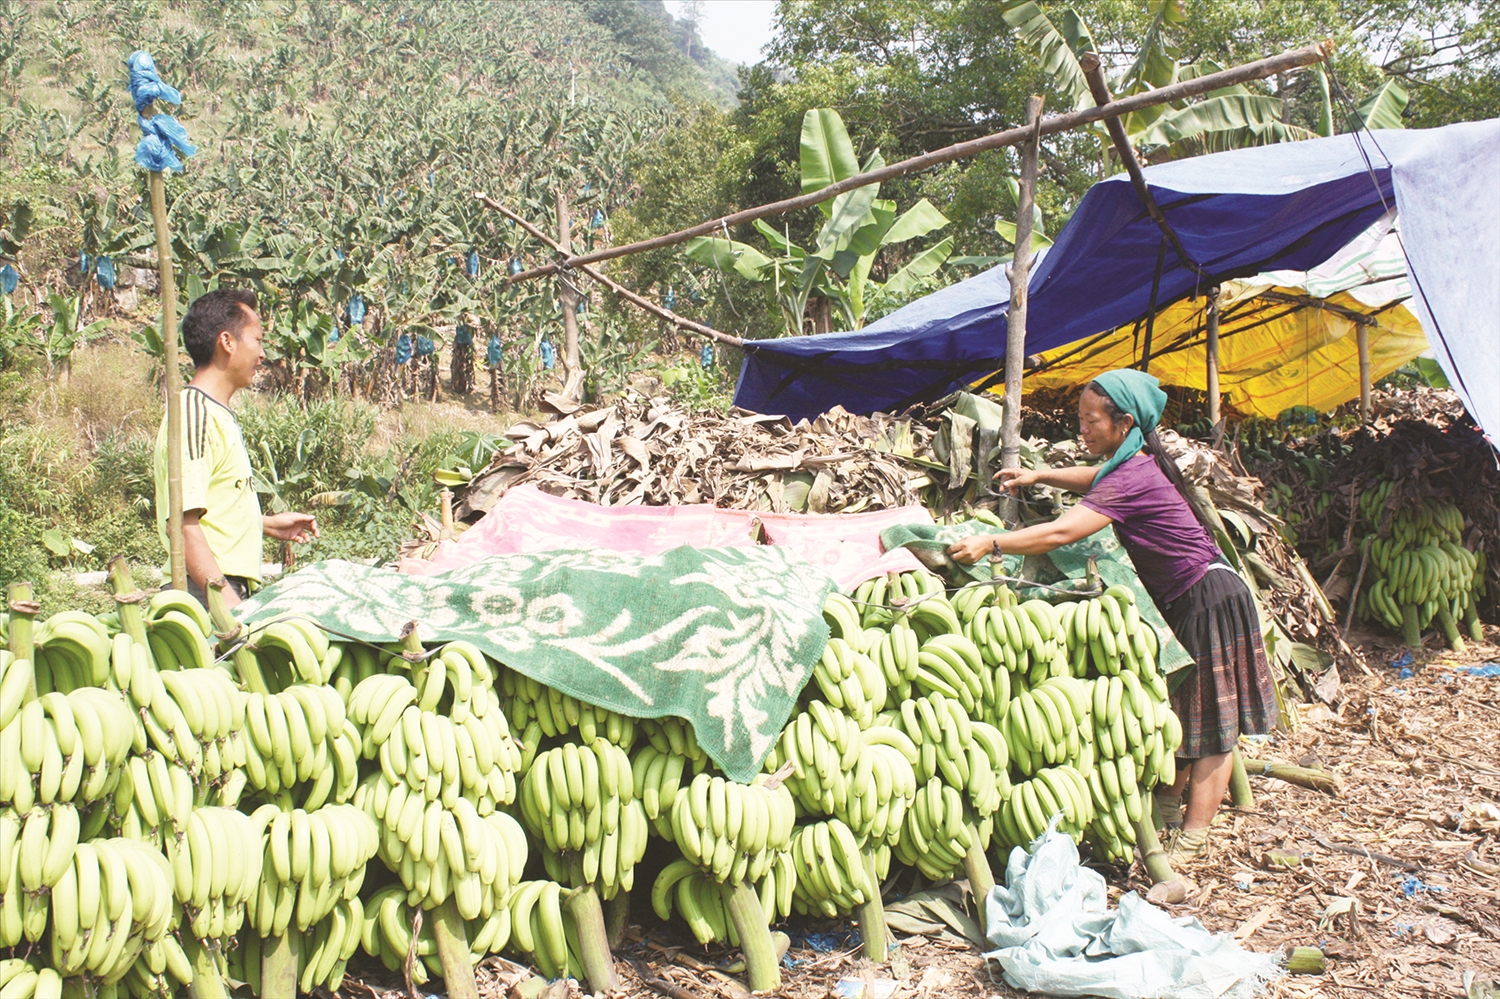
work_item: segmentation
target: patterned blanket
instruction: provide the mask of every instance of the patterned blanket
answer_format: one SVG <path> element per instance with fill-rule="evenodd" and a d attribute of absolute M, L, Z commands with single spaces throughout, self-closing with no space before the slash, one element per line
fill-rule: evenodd
<path fill-rule="evenodd" d="M 681 716 L 693 724 L 699 743 L 732 780 L 749 781 L 786 722 L 829 637 L 820 609 L 835 583 L 827 574 L 781 547 L 712 548 L 677 547 L 652 555 L 586 550 L 493 556 L 444 572 L 419 577 L 342 561 L 317 562 L 258 592 L 238 609 L 240 619 L 252 625 L 285 616 L 303 616 L 334 632 L 373 642 L 394 642 L 406 622 L 416 619 L 425 643 L 467 639 L 510 668 L 579 699 L 635 717 Z"/>

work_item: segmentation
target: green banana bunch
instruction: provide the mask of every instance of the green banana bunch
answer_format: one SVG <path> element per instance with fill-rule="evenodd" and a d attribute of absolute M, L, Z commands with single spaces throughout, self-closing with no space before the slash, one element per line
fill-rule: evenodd
<path fill-rule="evenodd" d="M 826 598 L 822 615 L 829 626 L 830 640 L 837 638 L 848 644 L 853 649 L 861 652 L 865 651 L 865 627 L 862 621 L 860 609 L 847 595 L 834 591 Z"/>
<path fill-rule="evenodd" d="M 962 792 L 940 777 L 933 777 L 919 787 L 912 804 L 905 816 L 901 837 L 893 847 L 893 856 L 902 863 L 916 868 L 931 880 L 947 879 L 961 869 L 964 856 L 975 843 L 988 843 L 993 827 L 991 815 L 973 822 Z"/>
<path fill-rule="evenodd" d="M 1053 817 L 1061 815 L 1057 829 L 1078 839 L 1094 818 L 1095 810 L 1087 779 L 1075 768 L 1066 764 L 1038 769 L 1029 780 L 1017 782 L 1013 792 L 998 815 L 995 832 L 1004 845 L 1026 847 L 1045 831 Z"/>
<path fill-rule="evenodd" d="M 13 803 L 18 813 L 27 814 L 37 805 L 45 807 L 64 802 L 86 804 L 114 794 L 138 736 L 137 725 L 121 695 L 94 687 L 80 687 L 67 694 L 53 691 L 25 703 L 10 723 L 0 730 L 0 803 Z"/>
<path fill-rule="evenodd" d="M 658 732 L 658 740 L 669 749 L 663 753 L 650 741 L 638 751 L 631 764 L 636 799 L 641 802 L 643 812 L 656 835 L 668 842 L 675 842 L 671 819 L 671 810 L 683 786 L 683 775 L 692 776 L 689 758 L 671 751 L 669 741 Z"/>
<path fill-rule="evenodd" d="M 105 980 L 121 977 L 144 950 L 159 956 L 175 922 L 173 876 L 166 858 L 151 846 L 124 839 L 97 839 L 79 843 L 62 877 L 49 891 L 51 915 L 49 945 L 50 967 L 66 978 L 86 973 Z"/>
<path fill-rule="evenodd" d="M 16 718 L 24 703 L 28 699 L 35 680 L 35 671 L 31 660 L 15 658 L 8 649 L 0 648 L 0 729 L 8 727 Z"/>
<path fill-rule="evenodd" d="M 302 809 L 284 810 L 274 803 L 257 808 L 255 819 L 264 826 L 261 874 L 255 891 L 246 899 L 246 917 L 257 936 L 280 937 L 291 931 L 304 935 L 330 915 L 337 903 L 355 898 L 362 887 L 368 862 L 377 855 L 381 828 L 363 809 L 354 805 L 327 805 L 310 812 Z"/>
<path fill-rule="evenodd" d="M 1150 805 L 1142 793 L 1133 757 L 1126 755 L 1114 760 L 1102 760 L 1087 780 L 1096 815 L 1086 834 L 1099 856 L 1113 862 L 1129 861 L 1137 837 L 1135 824 Z"/>
<path fill-rule="evenodd" d="M 911 697 L 913 683 L 919 664 L 920 642 L 914 631 L 902 621 L 892 621 L 888 631 L 879 632 L 877 640 L 867 643 L 868 653 L 880 669 L 885 679 L 889 700 L 901 701 Z"/>
<path fill-rule="evenodd" d="M 699 746 L 691 722 L 676 716 L 666 716 L 658 718 L 639 719 L 637 723 L 641 733 L 658 753 L 681 756 L 690 764 L 694 773 L 699 772 L 710 764 L 708 753 Z"/>
<path fill-rule="evenodd" d="M 0 958 L 0 993 L 11 999 L 58 999 L 62 996 L 64 983 L 60 974 L 52 968 L 41 967 L 20 958 Z"/>
<path fill-rule="evenodd" d="M 1057 608 L 1041 600 L 1018 601 L 1010 590 L 1002 590 L 995 604 L 981 608 L 969 624 L 968 632 L 988 665 L 1024 679 L 1034 685 L 1051 676 L 1065 675 L 1069 670 L 1065 638 Z M 993 722 L 1003 715 L 1008 706 L 1002 699 L 990 708 L 986 718 Z"/>
<path fill-rule="evenodd" d="M 160 670 L 201 669 L 215 666 L 215 653 L 209 642 L 214 632 L 200 628 L 197 620 L 188 613 L 181 610 L 168 608 L 161 610 L 159 616 L 150 617 L 146 622 L 147 637 L 156 667 Z"/>
<path fill-rule="evenodd" d="M 1147 788 L 1154 787 L 1159 779 L 1171 784 L 1175 778 L 1175 750 L 1181 745 L 1182 733 L 1180 722 L 1168 703 L 1165 681 L 1154 675 L 1151 683 L 1143 684 L 1132 673 L 1094 679 L 1091 694 L 1094 741 L 1100 760 L 1131 756 Z"/>
<path fill-rule="evenodd" d="M 398 886 L 388 886 L 374 893 L 363 905 L 363 921 L 357 944 L 369 955 L 379 960 L 392 972 L 402 974 L 412 943 L 413 912 L 406 902 L 406 892 Z M 467 921 L 466 927 L 472 961 L 476 964 L 490 954 L 500 952 L 510 942 L 512 905 L 516 896 L 513 892 L 508 902 L 497 904 L 492 913 L 481 920 Z M 415 942 L 417 960 L 412 969 L 413 983 L 424 984 L 443 973 L 432 931 L 432 919 L 424 920 Z M 516 885 L 516 892 L 533 881 Z"/>
<path fill-rule="evenodd" d="M 468 794 L 455 796 L 450 804 L 441 798 L 430 800 L 404 780 L 393 784 L 382 771 L 367 776 L 354 795 L 352 805 L 363 810 L 380 826 L 378 857 L 397 875 L 408 894 L 409 904 L 435 909 L 452 896 L 465 920 L 487 914 L 503 902 L 510 885 L 520 877 L 528 855 L 526 836 L 518 823 L 504 812 L 493 810 L 483 815 Z M 296 867 L 290 868 L 291 880 L 301 881 L 301 871 Z"/>
<path fill-rule="evenodd" d="M 571 741 L 538 754 L 523 779 L 519 800 L 521 818 L 528 830 L 544 841 L 543 860 L 550 873 L 575 884 L 596 884 L 605 899 L 633 886 L 634 867 L 644 855 L 649 828 L 644 807 L 635 796 L 635 780 L 630 759 L 622 748 L 601 737 L 584 746 Z"/>
<path fill-rule="evenodd" d="M 651 899 L 654 912 L 664 921 L 670 920 L 676 900 L 676 908 L 701 944 L 720 942 L 739 947 L 737 929 L 725 910 L 722 884 L 690 860 L 678 859 L 665 866 L 653 884 Z M 796 875 L 790 851 L 785 850 L 777 853 L 756 888 L 760 903 L 769 925 L 791 914 Z"/>
<path fill-rule="evenodd" d="M 102 687 L 106 684 L 110 671 L 111 637 L 107 629 L 94 615 L 75 610 L 66 610 L 53 615 L 36 626 L 34 634 L 36 657 L 34 667 L 38 695 L 56 691 L 67 693 L 84 686 Z"/>
<path fill-rule="evenodd" d="M 828 641 L 821 659 L 814 665 L 812 678 L 828 705 L 847 714 L 863 727 L 873 724 L 874 716 L 885 708 L 887 689 L 884 674 L 874 661 L 838 636 Z"/>
<path fill-rule="evenodd" d="M 585 703 L 513 670 L 501 669 L 498 687 L 512 730 L 522 733 L 522 740 L 528 750 L 526 770 L 542 738 L 562 737 L 577 732 L 582 742 L 590 743 L 599 736 L 628 751 L 634 744 L 639 721 L 605 708 Z"/>
<path fill-rule="evenodd" d="M 470 711 L 461 724 L 446 716 L 419 709 L 419 691 L 405 676 L 379 673 L 360 682 L 351 692 L 346 715 L 362 731 L 362 754 L 365 759 L 379 759 L 382 774 L 390 785 L 403 784 L 425 802 L 440 801 L 450 809 L 459 797 L 469 797 L 482 816 L 515 800 L 517 774 L 522 770 L 522 750 L 511 737 L 503 710 L 487 711 L 481 716 Z"/>
<path fill-rule="evenodd" d="M 885 630 L 894 622 L 903 617 L 902 611 L 910 601 L 928 594 L 942 592 L 942 582 L 933 574 L 923 571 L 912 571 L 903 573 L 892 572 L 865 581 L 856 588 L 852 602 L 858 611 L 858 622 L 865 629 Z M 846 633 L 840 636 L 849 639 Z"/>
<path fill-rule="evenodd" d="M 470 713 L 482 717 L 493 707 L 498 707 L 500 701 L 494 691 L 495 676 L 491 664 L 481 651 L 470 642 L 461 640 L 448 643 L 411 667 L 411 680 L 420 692 L 418 706 L 421 710 L 435 712 L 451 717 L 455 723 L 462 724 Z"/>
<path fill-rule="evenodd" d="M 347 963 L 360 947 L 366 926 L 366 920 L 363 903 L 357 895 L 349 899 L 337 898 L 328 914 L 303 935 L 300 963 L 299 989 L 311 995 L 320 986 L 336 993 L 343 982 Z M 242 933 L 239 946 L 225 953 L 230 979 L 247 982 L 254 995 L 265 995 L 261 978 L 262 934 L 252 930 Z"/>
<path fill-rule="evenodd" d="M 972 721 L 957 700 L 933 692 L 902 703 L 899 719 L 892 718 L 893 727 L 903 733 L 909 744 L 917 791 L 936 778 L 962 795 L 968 795 L 978 814 L 991 814 L 1008 793 L 1009 777 L 1005 771 L 1011 759 L 1011 751 L 994 727 Z M 904 753 L 907 745 L 897 745 Z M 905 824 L 911 825 L 909 812 Z"/>
<path fill-rule="evenodd" d="M 1091 771 L 1094 752 L 1093 729 L 1089 726 L 1090 714 L 1089 684 L 1069 676 L 1049 677 L 1033 689 L 1020 692 L 1012 700 L 1004 718 L 997 727 L 1003 732 L 1017 769 L 1025 776 L 1030 776 L 1047 766 L 1070 762 L 1083 772 Z"/>
<path fill-rule="evenodd" d="M 584 978 L 575 927 L 571 919 L 565 918 L 561 906 L 562 886 L 555 881 L 527 881 L 517 885 L 510 899 L 510 943 L 514 949 L 533 957 L 539 970 L 549 979 L 556 979 L 565 973 L 580 980 Z"/>
<path fill-rule="evenodd" d="M 311 782 L 304 808 L 312 810 L 331 797 L 337 803 L 347 802 L 358 782 L 358 764 L 363 741 L 358 725 L 347 714 L 345 705 L 333 686 L 295 683 L 274 694 L 249 693 L 244 699 L 244 763 L 250 787 L 275 795 L 294 786 Z"/>
<path fill-rule="evenodd" d="M 267 684 L 273 689 L 282 689 L 298 681 L 318 685 L 327 684 L 338 668 L 342 658 L 343 645 L 332 645 L 326 633 L 309 620 L 300 618 L 286 618 L 258 628 L 251 637 L 250 645 Z"/>
<path fill-rule="evenodd" d="M 796 817 L 792 793 L 782 784 L 771 786 L 766 775 L 758 775 L 752 784 L 743 784 L 703 773 L 696 776 L 683 793 L 677 795 L 671 813 L 674 838 L 685 859 L 703 868 L 719 883 L 761 882 L 779 855 L 788 849 Z"/>
<path fill-rule="evenodd" d="M 849 827 L 835 817 L 801 825 L 792 831 L 789 850 L 795 875 L 792 893 L 792 910 L 809 915 L 820 914 L 832 918 L 849 913 L 875 896 L 879 889 L 879 884 L 872 884 L 867 874 L 860 845 Z"/>
<path fill-rule="evenodd" d="M 1143 678 L 1155 673 L 1159 641 L 1154 629 L 1144 624 L 1139 614 L 1133 590 L 1120 585 L 1111 585 L 1100 597 L 1059 605 L 1059 625 L 1067 643 L 1071 674 L 1079 679 L 1092 675 L 1116 675 L 1125 669 Z"/>
<path fill-rule="evenodd" d="M 899 839 L 904 818 L 916 793 L 918 782 L 914 767 L 921 757 L 913 742 L 898 727 L 883 725 L 870 727 L 861 733 L 862 749 L 849 781 L 845 807 L 837 810 L 834 816 L 845 822 L 858 839 L 890 844 Z"/>
<path fill-rule="evenodd" d="M 768 755 L 763 768 L 770 773 L 777 772 L 784 765 L 790 764 L 793 772 L 785 778 L 785 785 L 806 814 L 831 814 L 846 807 L 849 792 L 848 777 L 856 762 L 862 744 L 859 725 L 853 718 L 816 699 L 792 717 Z"/>

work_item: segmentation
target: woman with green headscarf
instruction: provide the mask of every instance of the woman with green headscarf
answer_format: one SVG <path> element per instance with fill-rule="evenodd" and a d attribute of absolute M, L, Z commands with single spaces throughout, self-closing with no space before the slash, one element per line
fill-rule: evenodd
<path fill-rule="evenodd" d="M 1047 470 L 1006 469 L 999 473 L 1002 486 L 1014 492 L 1025 486 L 1045 485 L 1085 495 L 1080 502 L 1054 521 L 1001 534 L 972 536 L 947 549 L 955 560 L 969 565 L 990 554 L 1041 554 L 1086 537 L 1112 524 L 1147 590 L 1170 627 L 1197 664 L 1174 675 L 1171 701 L 1184 729 L 1176 786 L 1157 792 L 1169 827 L 1181 821 L 1169 843 L 1173 861 L 1195 860 L 1207 850 L 1209 829 L 1227 789 L 1232 769 L 1231 754 L 1241 734 L 1268 734 L 1276 721 L 1275 694 L 1260 635 L 1258 614 L 1247 585 L 1221 556 L 1205 518 L 1155 434 L 1167 398 L 1153 376 L 1129 369 L 1101 374 L 1086 386 L 1079 400 L 1080 436 L 1089 453 L 1106 457 L 1104 464 Z"/>

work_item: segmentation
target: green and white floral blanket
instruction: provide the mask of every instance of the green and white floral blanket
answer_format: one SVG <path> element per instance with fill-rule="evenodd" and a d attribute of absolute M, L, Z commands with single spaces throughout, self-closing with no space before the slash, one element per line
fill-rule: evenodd
<path fill-rule="evenodd" d="M 414 576 L 342 561 L 317 562 L 256 593 L 237 612 L 249 625 L 284 616 L 302 616 L 334 632 L 373 642 L 395 642 L 404 624 L 416 619 L 424 643 L 466 639 L 512 669 L 577 698 L 634 717 L 682 716 L 693 724 L 699 743 L 732 780 L 749 781 L 787 720 L 826 643 L 829 630 L 820 612 L 834 580 L 782 547 L 762 546 L 751 548 L 674 548 L 653 556 L 593 550 L 498 555 L 439 575 Z"/>

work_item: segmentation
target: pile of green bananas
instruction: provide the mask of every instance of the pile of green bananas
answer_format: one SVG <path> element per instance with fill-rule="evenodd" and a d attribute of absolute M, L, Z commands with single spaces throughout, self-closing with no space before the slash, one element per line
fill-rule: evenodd
<path fill-rule="evenodd" d="M 1456 505 L 1429 500 L 1403 504 L 1387 517 L 1396 483 L 1388 479 L 1359 497 L 1359 513 L 1373 529 L 1361 539 L 1362 557 L 1368 561 L 1366 581 L 1358 597 L 1357 609 L 1363 619 L 1403 632 L 1409 645 L 1420 647 L 1422 632 L 1436 619 L 1452 648 L 1463 648 L 1462 624 L 1474 641 L 1484 641 L 1475 601 L 1482 596 L 1487 565 L 1485 554 L 1464 548 L 1465 518 Z"/>
<path fill-rule="evenodd" d="M 362 919 L 355 945 L 380 962 L 391 972 L 401 976 L 413 942 L 414 908 L 407 904 L 405 891 L 398 884 L 376 890 L 362 905 Z M 472 961 L 476 963 L 493 953 L 498 953 L 514 942 L 511 930 L 513 908 L 523 891 L 533 891 L 549 882 L 524 882 L 516 881 L 507 905 L 498 906 L 488 917 L 467 922 L 466 929 Z M 417 960 L 411 970 L 413 983 L 424 984 L 444 974 L 438 958 L 432 920 L 425 918 L 415 939 Z M 533 921 L 528 917 L 528 934 L 532 933 Z M 560 908 L 556 915 L 561 923 Z"/>
<path fill-rule="evenodd" d="M 522 821 L 533 836 L 542 839 L 544 864 L 555 880 L 596 886 L 605 900 L 633 887 L 635 866 L 645 854 L 649 826 L 645 810 L 635 796 L 636 781 L 627 752 L 600 735 L 586 746 L 570 739 L 555 748 L 538 752 L 523 780 L 518 803 Z"/>

